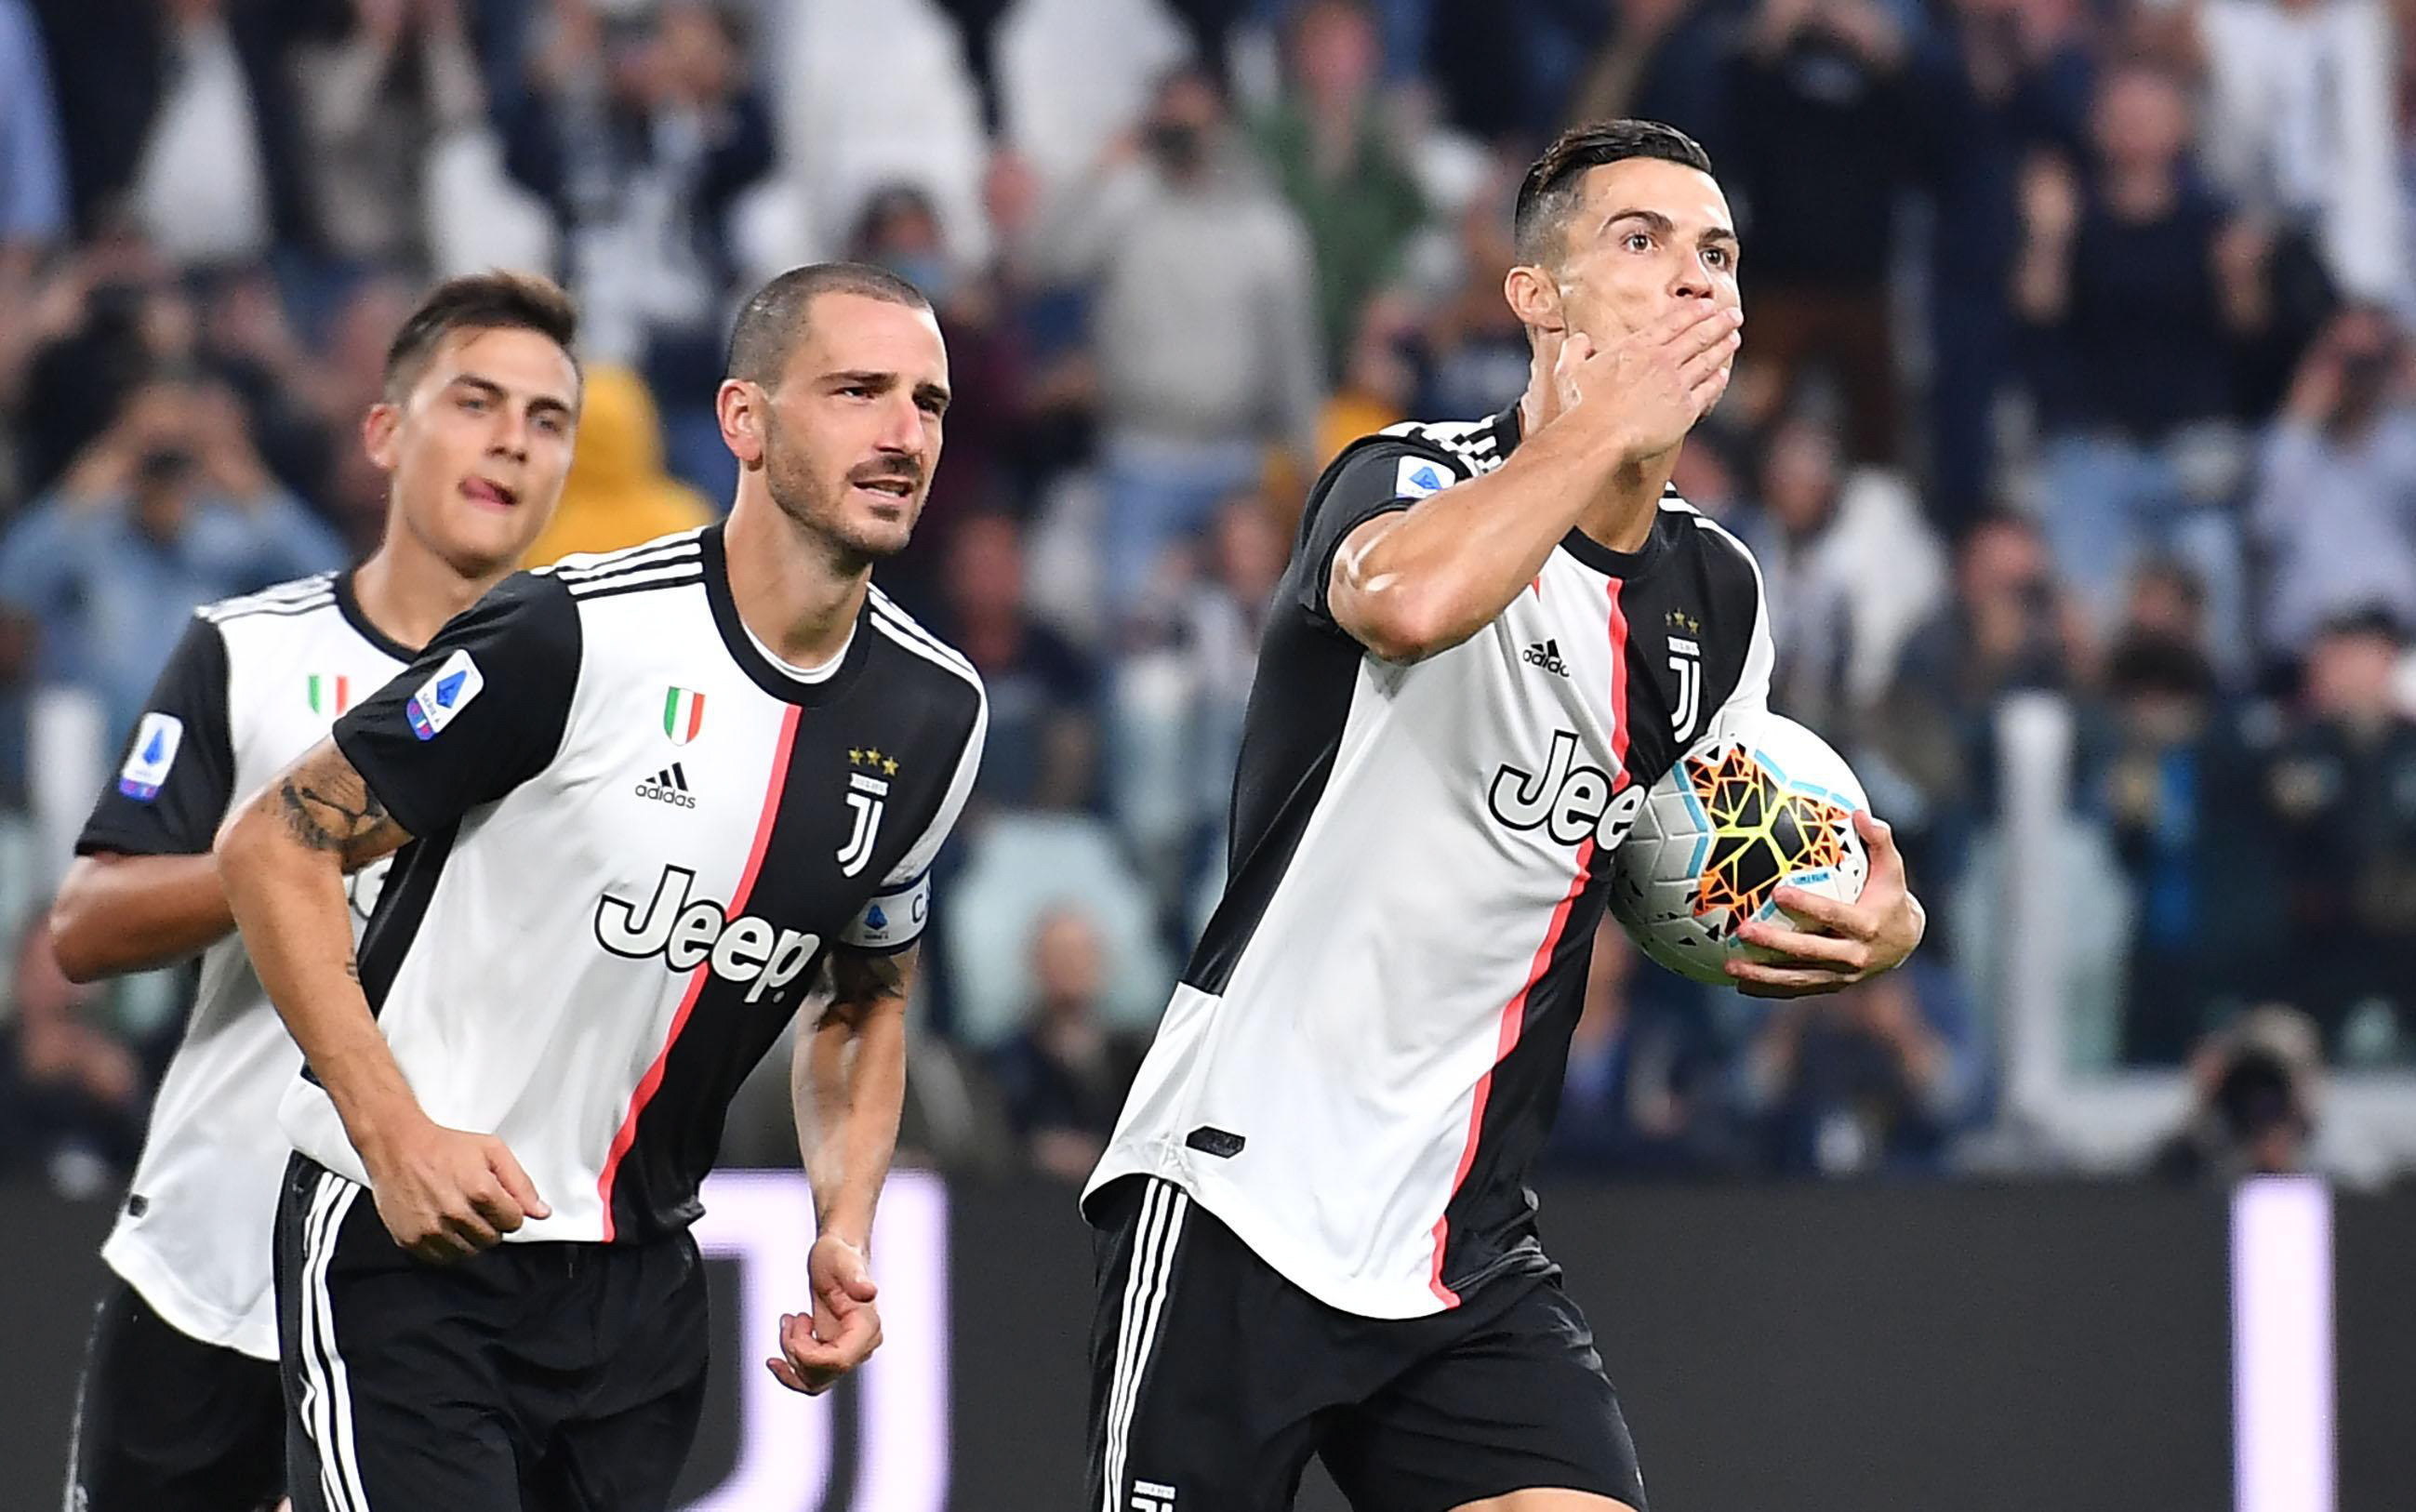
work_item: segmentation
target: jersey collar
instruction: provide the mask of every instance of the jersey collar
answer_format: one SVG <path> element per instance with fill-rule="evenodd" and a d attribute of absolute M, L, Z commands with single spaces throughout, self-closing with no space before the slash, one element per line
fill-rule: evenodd
<path fill-rule="evenodd" d="M 1614 551 L 1574 527 L 1561 539 L 1561 549 L 1593 570 L 1625 582 L 1647 575 L 1664 554 L 1665 534 L 1657 520 L 1643 547 L 1633 552 Z M 1489 421 L 1494 443 L 1493 456 L 1506 459 L 1522 439 L 1521 401 L 1514 401 Z M 1673 487 L 1665 487 L 1664 501 L 1679 498 Z"/>
<path fill-rule="evenodd" d="M 868 594 L 839 666 L 826 678 L 808 683 L 785 673 L 760 651 L 738 614 L 729 586 L 722 524 L 718 522 L 700 533 L 704 588 L 715 622 L 727 652 L 758 688 L 775 699 L 808 708 L 841 697 L 867 660 L 871 636 L 868 623 L 871 597 Z"/>
<path fill-rule="evenodd" d="M 417 658 L 419 651 L 397 641 L 373 623 L 361 607 L 355 587 L 355 569 L 348 567 L 334 575 L 332 587 L 336 604 L 342 617 L 355 632 L 384 655 L 407 666 Z"/>

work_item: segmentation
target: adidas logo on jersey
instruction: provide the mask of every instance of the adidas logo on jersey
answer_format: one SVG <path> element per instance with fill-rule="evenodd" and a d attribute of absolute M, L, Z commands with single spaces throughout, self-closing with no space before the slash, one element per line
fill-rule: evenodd
<path fill-rule="evenodd" d="M 633 789 L 636 795 L 686 809 L 694 809 L 697 801 L 688 788 L 681 764 L 674 763 L 650 779 L 640 781 Z"/>
<path fill-rule="evenodd" d="M 1548 639 L 1544 642 L 1528 646 L 1523 653 L 1523 660 L 1566 679 L 1571 674 L 1559 651 L 1556 639 Z"/>
<path fill-rule="evenodd" d="M 610 894 L 600 897 L 594 922 L 596 940 L 609 952 L 627 959 L 642 960 L 659 955 L 669 969 L 683 975 L 708 962 L 715 976 L 749 987 L 744 1000 L 751 1005 L 770 995 L 773 1000 L 809 965 L 823 943 L 818 935 L 778 927 L 756 915 L 728 916 L 722 905 L 711 900 L 689 900 L 695 872 L 666 865 L 650 900 L 642 907 Z"/>

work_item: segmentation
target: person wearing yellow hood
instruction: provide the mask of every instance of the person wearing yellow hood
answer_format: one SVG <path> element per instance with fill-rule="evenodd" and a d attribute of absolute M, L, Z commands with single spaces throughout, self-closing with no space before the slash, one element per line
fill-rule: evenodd
<path fill-rule="evenodd" d="M 551 565 L 572 553 L 614 551 L 677 531 L 709 523 L 717 516 L 704 495 L 664 471 L 662 428 L 653 399 L 642 381 L 629 369 L 602 365 L 588 372 L 581 429 L 570 470 L 555 513 L 522 562 L 529 568 Z"/>

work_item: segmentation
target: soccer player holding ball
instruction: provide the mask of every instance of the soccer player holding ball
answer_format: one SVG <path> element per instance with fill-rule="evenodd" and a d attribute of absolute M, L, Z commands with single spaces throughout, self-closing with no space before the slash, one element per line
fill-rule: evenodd
<path fill-rule="evenodd" d="M 1099 1512 L 1280 1512 L 1312 1454 L 1367 1512 L 1562 1512 L 1646 1505 L 1634 1448 L 1588 1328 L 1539 1245 L 1523 1177 L 1548 1125 L 1619 845 L 1682 754 L 1764 721 L 1773 653 L 1758 567 L 1747 550 L 1668 487 L 1684 436 L 1725 391 L 1739 343 L 1738 237 L 1701 147 L 1667 126 L 1619 120 L 1568 131 L 1529 170 L 1516 204 L 1517 265 L 1503 289 L 1533 344 L 1532 383 L 1518 404 L 1483 420 L 1396 426 L 1348 446 L 1316 484 L 1261 650 L 1236 781 L 1229 888 L 1197 946 L 1083 1203 L 1099 1233 L 1088 1504 Z M 1777 888 L 1721 969 L 1749 992 L 1830 991 L 1902 963 L 1925 927 L 1884 824 L 1859 811 L 1850 819 L 1870 875 L 1851 900 Z"/>

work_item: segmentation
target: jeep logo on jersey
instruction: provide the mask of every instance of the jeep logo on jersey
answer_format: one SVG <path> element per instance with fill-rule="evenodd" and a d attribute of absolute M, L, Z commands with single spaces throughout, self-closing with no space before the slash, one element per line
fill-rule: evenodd
<path fill-rule="evenodd" d="M 1554 733 L 1544 774 L 1538 776 L 1505 763 L 1498 769 L 1488 793 L 1488 809 L 1511 830 L 1524 832 L 1543 826 L 1555 843 L 1573 846 L 1592 835 L 1603 850 L 1614 849 L 1632 826 L 1643 805 L 1647 790 L 1642 783 L 1630 783 L 1614 794 L 1614 779 L 1601 768 L 1575 760 L 1580 740 L 1575 732 L 1563 729 Z"/>
<path fill-rule="evenodd" d="M 639 960 L 660 954 L 671 971 L 684 975 L 708 962 L 717 977 L 749 986 L 744 1001 L 752 1004 L 785 988 L 804 971 L 822 944 L 818 935 L 779 928 L 754 915 L 730 919 L 721 905 L 710 900 L 688 900 L 696 874 L 680 867 L 666 866 L 651 899 L 642 909 L 609 893 L 599 899 L 594 925 L 597 941 L 609 953 Z"/>

